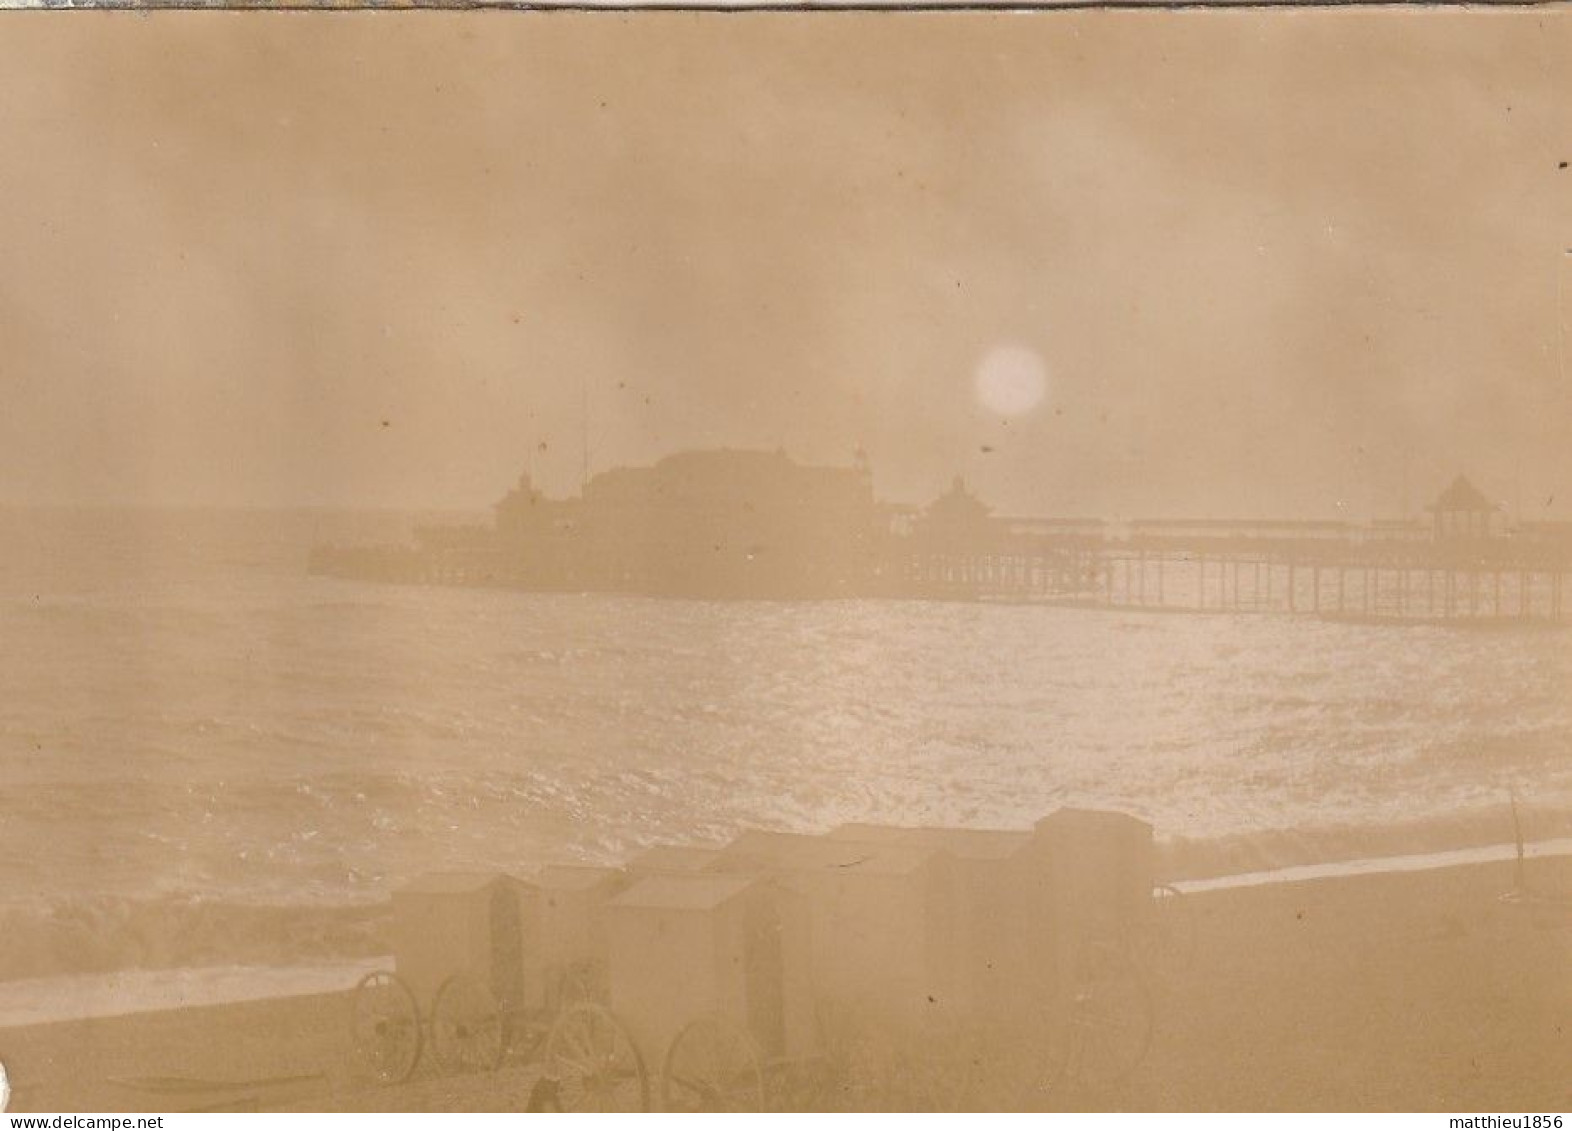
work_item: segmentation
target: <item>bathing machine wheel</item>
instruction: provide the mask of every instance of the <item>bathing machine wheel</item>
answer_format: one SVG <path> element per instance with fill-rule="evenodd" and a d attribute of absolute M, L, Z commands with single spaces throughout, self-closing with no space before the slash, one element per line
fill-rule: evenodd
<path fill-rule="evenodd" d="M 501 1063 L 505 1050 L 504 1018 L 496 998 L 490 989 L 474 976 L 461 973 L 447 978 L 438 990 L 431 1009 L 430 1026 L 433 1053 L 442 1070 L 455 1074 L 495 1070 Z"/>
<path fill-rule="evenodd" d="M 1057 1028 L 1063 1039 L 1061 1070 L 1071 1083 L 1098 1093 L 1118 1086 L 1142 1063 L 1150 1047 L 1153 1030 L 1153 1005 L 1142 973 L 1122 948 L 1103 944 L 1085 946 L 1078 958 L 1064 1018 Z"/>
<path fill-rule="evenodd" d="M 363 977 L 354 990 L 351 1003 L 352 1054 L 355 1067 L 364 1075 L 384 1084 L 401 1083 L 409 1079 L 419 1062 L 423 1043 L 423 1032 L 417 1000 L 408 985 L 394 973 L 379 970 Z"/>
<path fill-rule="evenodd" d="M 661 1081 L 662 1109 L 669 1112 L 755 1112 L 764 1111 L 764 1081 L 762 1063 L 754 1040 L 741 1027 L 719 1016 L 705 1016 L 691 1022 L 678 1033 L 668 1049 Z"/>
<path fill-rule="evenodd" d="M 555 1103 L 564 1111 L 644 1111 L 649 1109 L 649 1083 L 644 1061 L 626 1028 L 610 1011 L 596 1004 L 583 1003 L 570 1006 L 558 1016 L 548 1037 L 543 1062 L 544 1076 L 554 1082 Z"/>

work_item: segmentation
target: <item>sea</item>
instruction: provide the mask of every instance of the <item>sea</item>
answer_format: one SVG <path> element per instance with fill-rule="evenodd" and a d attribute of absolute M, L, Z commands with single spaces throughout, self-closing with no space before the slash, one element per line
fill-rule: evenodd
<path fill-rule="evenodd" d="M 1061 805 L 1120 808 L 1153 822 L 1176 878 L 1552 838 L 1572 833 L 1572 633 L 1545 626 L 1368 625 L 1290 616 L 910 601 L 722 602 L 391 585 L 312 577 L 305 566 L 313 543 L 403 542 L 426 516 L 398 512 L 0 509 L 0 982 L 138 969 L 349 960 L 381 951 L 389 890 L 425 870 L 528 870 L 551 861 L 616 862 L 652 843 L 719 843 L 748 826 L 817 831 L 849 820 L 1022 828 Z"/>

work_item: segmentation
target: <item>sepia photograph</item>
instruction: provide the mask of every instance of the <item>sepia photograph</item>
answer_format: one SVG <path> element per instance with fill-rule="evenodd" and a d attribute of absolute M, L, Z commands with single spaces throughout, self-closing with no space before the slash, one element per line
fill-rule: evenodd
<path fill-rule="evenodd" d="M 0 12 L 0 1101 L 11 1112 L 1513 1112 L 1526 1120 L 1572 1107 L 1572 8 L 1550 7 L 1142 7 L 1072 10 Z"/>

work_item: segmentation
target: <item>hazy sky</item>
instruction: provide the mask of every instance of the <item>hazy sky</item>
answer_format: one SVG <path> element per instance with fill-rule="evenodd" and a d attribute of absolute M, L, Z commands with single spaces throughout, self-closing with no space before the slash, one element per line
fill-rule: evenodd
<path fill-rule="evenodd" d="M 782 447 L 805 460 L 845 463 L 862 443 L 883 496 L 921 501 L 962 471 L 1002 510 L 1064 514 L 1361 515 L 1419 505 L 1459 469 L 1526 516 L 1572 517 L 1572 392 L 1558 362 L 1572 259 L 1572 11 L 1404 11 L 963 15 L 11 14 L 0 18 L 0 501 L 486 506 L 531 462 L 548 490 L 576 489 L 587 399 L 592 468 L 647 461 L 688 446 Z"/>

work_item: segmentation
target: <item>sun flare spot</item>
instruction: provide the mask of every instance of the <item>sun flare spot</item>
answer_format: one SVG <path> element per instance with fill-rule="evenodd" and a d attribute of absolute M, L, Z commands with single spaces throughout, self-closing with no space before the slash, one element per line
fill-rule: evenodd
<path fill-rule="evenodd" d="M 975 379 L 977 399 L 985 409 L 1000 416 L 1013 417 L 1028 413 L 1040 404 L 1047 392 L 1047 370 L 1043 359 L 1033 350 L 1019 345 L 1001 345 L 990 350 L 978 364 Z"/>

